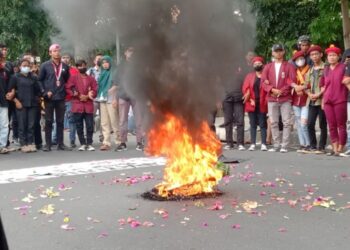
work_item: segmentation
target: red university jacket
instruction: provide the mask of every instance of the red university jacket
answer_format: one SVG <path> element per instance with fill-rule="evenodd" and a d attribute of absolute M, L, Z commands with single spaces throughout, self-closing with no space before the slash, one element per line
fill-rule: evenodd
<path fill-rule="evenodd" d="M 250 72 L 246 77 L 243 84 L 242 89 L 243 95 L 244 95 L 248 92 L 249 92 L 250 96 L 248 100 L 246 101 L 245 106 L 245 112 L 254 112 L 255 110 L 255 105 L 252 105 L 251 100 L 255 100 L 254 84 L 256 77 L 256 73 L 254 72 Z M 261 82 L 260 89 L 260 112 L 263 113 L 267 113 L 268 109 L 267 108 L 267 94 L 264 89 L 262 84 Z"/>
<path fill-rule="evenodd" d="M 267 100 L 270 102 L 282 102 L 291 101 L 292 97 L 291 92 L 291 84 L 296 82 L 296 70 L 291 64 L 286 61 L 283 61 L 280 69 L 277 84 L 276 82 L 275 63 L 273 62 L 266 65 L 263 70 L 261 79 L 264 90 L 267 92 Z M 281 90 L 282 94 L 278 97 L 273 96 L 271 91 L 273 87 L 274 88 Z"/>
<path fill-rule="evenodd" d="M 71 95 L 72 97 L 71 101 L 72 103 L 72 113 L 84 113 L 84 112 L 88 113 L 93 114 L 94 111 L 93 100 L 89 99 L 85 102 L 80 101 L 79 95 L 88 95 L 89 91 L 92 90 L 94 94 L 93 93 L 93 98 L 95 98 L 97 94 L 97 85 L 96 80 L 92 77 L 87 75 L 84 82 L 82 75 L 78 74 L 70 77 L 65 87 L 66 89 L 67 94 Z M 78 96 L 74 96 L 74 91 L 78 92 Z"/>

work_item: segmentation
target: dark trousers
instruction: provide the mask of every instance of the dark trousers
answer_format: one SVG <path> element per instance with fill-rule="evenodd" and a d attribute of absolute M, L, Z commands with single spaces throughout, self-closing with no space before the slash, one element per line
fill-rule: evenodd
<path fill-rule="evenodd" d="M 35 111 L 36 115 L 35 116 L 34 133 L 34 141 L 36 146 L 41 146 L 43 142 L 42 141 L 41 124 L 40 126 L 41 114 L 41 108 L 39 107 L 35 107 Z"/>
<path fill-rule="evenodd" d="M 244 143 L 244 106 L 242 101 L 235 101 L 225 100 L 223 103 L 224 119 L 226 134 L 226 143 L 231 144 L 233 144 L 233 125 L 235 121 L 237 128 L 237 141 L 238 145 L 243 145 Z"/>
<path fill-rule="evenodd" d="M 1 218 L 1 215 L 0 218 L 0 249 L 4 250 L 8 250 L 8 247 L 6 237 L 3 226 Z"/>
<path fill-rule="evenodd" d="M 52 130 L 53 126 L 54 114 L 55 112 L 55 119 L 57 130 L 57 144 L 59 145 L 63 145 L 63 139 L 64 121 L 65 105 L 65 101 L 63 100 L 46 100 L 45 103 L 45 140 L 47 145 L 51 147 L 52 141 Z"/>
<path fill-rule="evenodd" d="M 322 109 L 321 106 L 317 106 L 309 105 L 308 122 L 308 129 L 310 140 L 310 145 L 311 147 L 316 149 L 317 147 L 317 142 L 315 128 L 317 117 L 319 118 L 319 124 L 321 132 L 319 144 L 318 149 L 324 150 L 327 142 L 327 122 L 326 118 L 325 113 Z"/>
<path fill-rule="evenodd" d="M 217 110 L 210 112 L 209 116 L 208 117 L 208 124 L 210 128 L 214 133 L 216 132 L 215 121 L 216 120 Z"/>
<path fill-rule="evenodd" d="M 16 108 L 14 102 L 9 102 L 8 112 L 9 124 L 8 140 L 7 145 L 8 147 L 10 144 L 10 137 L 11 127 L 12 129 L 12 137 L 13 139 L 17 139 L 19 138 L 18 129 L 18 122 L 16 112 Z"/>
<path fill-rule="evenodd" d="M 248 112 L 249 119 L 250 123 L 250 130 L 251 140 L 251 144 L 256 144 L 257 126 L 261 127 L 260 128 L 261 134 L 261 142 L 266 145 L 267 129 L 267 115 L 266 113 L 262 113 L 261 114 L 259 105 L 257 105 L 254 112 Z"/>
<path fill-rule="evenodd" d="M 94 127 L 94 123 L 93 114 L 83 113 L 74 113 L 73 115 L 76 127 L 79 140 L 81 145 L 92 145 L 93 141 L 92 139 L 93 135 Z M 84 132 L 84 123 L 85 121 L 86 131 L 86 137 L 85 139 Z"/>
<path fill-rule="evenodd" d="M 19 135 L 20 145 L 22 146 L 26 145 L 30 145 L 34 143 L 34 130 L 36 111 L 36 107 L 24 107 L 21 109 L 17 109 L 16 113 L 17 113 L 18 122 L 19 130 Z"/>

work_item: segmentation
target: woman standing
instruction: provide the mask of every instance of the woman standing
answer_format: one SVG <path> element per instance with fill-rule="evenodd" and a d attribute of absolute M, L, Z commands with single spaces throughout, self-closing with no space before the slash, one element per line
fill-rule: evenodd
<path fill-rule="evenodd" d="M 104 56 L 101 60 L 101 73 L 98 82 L 98 92 L 96 100 L 100 103 L 101 121 L 102 132 L 104 140 L 99 150 L 106 151 L 111 150 L 111 143 L 110 141 L 111 133 L 113 130 L 116 145 L 120 144 L 119 127 L 119 120 L 118 109 L 111 104 L 116 101 L 117 97 L 116 92 L 116 86 L 113 86 L 112 75 L 112 58 L 108 56 Z"/>
<path fill-rule="evenodd" d="M 264 59 L 261 57 L 253 57 L 252 62 L 254 68 L 254 72 L 249 73 L 246 77 L 242 88 L 243 96 L 243 101 L 245 105 L 245 110 L 248 114 L 250 123 L 251 145 L 248 151 L 254 151 L 256 147 L 256 138 L 257 126 L 259 125 L 261 133 L 261 151 L 267 151 L 266 143 L 267 121 L 267 104 L 266 93 L 263 89 L 261 85 L 261 76 L 264 65 Z"/>
<path fill-rule="evenodd" d="M 305 153 L 310 152 L 310 139 L 307 126 L 308 122 L 308 115 L 309 109 L 307 104 L 308 96 L 306 93 L 307 85 L 305 79 L 306 75 L 309 70 L 309 66 L 306 62 L 306 59 L 303 51 L 298 51 L 293 55 L 292 59 L 295 64 L 297 68 L 296 74 L 297 82 L 292 84 L 293 89 L 292 90 L 292 101 L 293 109 L 297 126 L 297 129 L 300 146 L 299 150 L 296 152 Z"/>
<path fill-rule="evenodd" d="M 329 66 L 325 68 L 323 76 L 321 80 L 321 85 L 324 90 L 324 96 L 323 101 L 324 109 L 329 127 L 331 141 L 333 150 L 327 155 L 339 156 L 342 152 L 346 143 L 347 139 L 347 132 L 346 128 L 347 116 L 347 102 L 348 90 L 343 82 L 345 74 L 346 65 L 339 62 L 341 55 L 341 50 L 333 45 L 331 45 L 326 51 Z"/>
<path fill-rule="evenodd" d="M 26 153 L 31 152 L 36 152 L 36 147 L 34 143 L 34 127 L 36 119 L 37 111 L 39 104 L 40 93 L 41 93 L 37 78 L 31 74 L 30 61 L 24 58 L 20 63 L 20 72 L 13 76 L 10 81 L 9 88 L 8 99 L 14 101 L 16 105 L 16 111 L 18 120 L 19 128 L 19 138 L 21 147 L 21 151 Z"/>

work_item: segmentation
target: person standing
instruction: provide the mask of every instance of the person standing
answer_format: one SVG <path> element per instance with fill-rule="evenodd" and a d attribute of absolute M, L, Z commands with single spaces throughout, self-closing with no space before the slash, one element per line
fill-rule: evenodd
<path fill-rule="evenodd" d="M 275 44 L 272 48 L 272 55 L 274 59 L 274 62 L 267 64 L 264 68 L 261 79 L 264 89 L 267 93 L 268 107 L 268 113 L 271 124 L 272 135 L 274 143 L 274 146 L 268 151 L 275 152 L 280 148 L 280 152 L 283 153 L 289 152 L 287 148 L 289 144 L 291 131 L 291 117 L 292 108 L 291 103 L 292 99 L 291 92 L 291 84 L 296 82 L 295 68 L 284 59 L 285 51 L 283 44 Z M 282 116 L 283 128 L 283 133 L 282 144 L 280 140 L 279 124 L 278 126 L 280 114 Z"/>
<path fill-rule="evenodd" d="M 134 116 L 136 128 L 136 141 L 137 143 L 136 150 L 140 151 L 144 150 L 143 138 L 142 117 L 140 103 L 136 100 L 130 97 L 126 91 L 125 87 L 127 86 L 127 79 L 125 79 L 125 74 L 126 68 L 132 59 L 132 56 L 134 52 L 134 47 L 130 47 L 125 50 L 125 61 L 123 61 L 119 67 L 117 77 L 115 84 L 117 86 L 117 90 L 118 104 L 116 101 L 115 104 L 119 106 L 119 115 L 120 121 L 119 125 L 120 129 L 120 137 L 121 143 L 117 146 L 116 151 L 123 151 L 128 149 L 126 144 L 127 140 L 128 128 L 128 118 L 130 107 L 131 105 Z"/>
<path fill-rule="evenodd" d="M 76 132 L 77 134 L 74 118 L 73 119 L 72 105 L 71 101 L 72 97 L 69 93 L 66 93 L 65 102 L 65 112 L 64 125 L 64 129 L 69 129 L 69 133 L 70 145 L 71 148 L 76 148 L 75 139 L 76 141 Z M 70 76 L 71 77 L 80 73 L 79 72 L 76 67 L 74 67 L 73 63 L 73 59 L 71 55 L 72 54 L 66 53 L 62 55 L 62 62 L 69 66 L 69 70 Z"/>
<path fill-rule="evenodd" d="M 42 85 L 42 89 L 45 100 L 45 138 L 46 144 L 43 149 L 46 152 L 51 151 L 52 139 L 52 132 L 53 118 L 55 113 L 55 118 L 57 130 L 57 150 L 71 150 L 65 146 L 63 140 L 64 119 L 65 107 L 65 85 L 69 78 L 69 68 L 66 64 L 61 62 L 61 48 L 59 44 L 54 44 L 49 47 L 49 52 L 51 59 L 41 65 L 39 76 L 39 81 Z"/>
<path fill-rule="evenodd" d="M 9 146 L 11 142 L 17 145 L 19 141 L 18 136 L 18 124 L 16 112 L 16 108 L 13 102 L 9 102 L 8 106 L 9 126 L 9 130 L 7 146 Z M 5 70 L 7 77 L 7 83 L 8 85 L 10 79 L 15 72 L 15 64 L 9 61 L 7 61 L 8 48 L 6 44 L 2 43 L 0 45 L 0 50 L 2 53 L 3 59 L 3 69 Z M 10 142 L 10 131 L 12 128 L 12 139 Z"/>
<path fill-rule="evenodd" d="M 264 59 L 261 57 L 253 57 L 252 61 L 254 72 L 249 73 L 246 77 L 242 88 L 243 96 L 243 101 L 245 104 L 245 111 L 248 113 L 250 124 L 251 146 L 249 147 L 249 151 L 254 151 L 256 147 L 256 142 L 257 126 L 259 125 L 261 133 L 261 151 L 267 151 L 266 141 L 267 133 L 267 104 L 266 93 L 263 88 L 261 83 L 261 79 L 262 71 L 264 67 Z"/>
<path fill-rule="evenodd" d="M 343 62 L 346 66 L 345 78 L 343 82 L 350 91 L 350 49 L 346 49 L 343 55 L 342 64 Z M 347 105 L 347 139 L 346 152 L 340 154 L 341 156 L 348 157 L 350 156 L 350 93 L 348 94 Z"/>
<path fill-rule="evenodd" d="M 97 85 L 96 81 L 93 77 L 86 74 L 87 68 L 87 63 L 83 60 L 79 60 L 76 64 L 79 74 L 71 76 L 66 86 L 66 91 L 71 97 L 73 118 L 77 129 L 78 136 L 81 146 L 78 150 L 81 151 L 95 151 L 94 147 L 92 146 L 93 140 L 93 112 L 94 110 L 93 101 L 96 96 L 97 92 Z M 84 131 L 84 122 L 86 129 L 86 136 L 85 138 Z"/>
<path fill-rule="evenodd" d="M 309 111 L 307 103 L 308 101 L 308 96 L 306 93 L 308 86 L 305 81 L 305 77 L 310 68 L 306 61 L 305 56 L 303 51 L 299 51 L 293 54 L 292 59 L 296 66 L 296 76 L 297 82 L 292 84 L 293 89 L 292 90 L 292 104 L 296 123 L 300 146 L 297 152 L 302 153 L 306 153 L 310 151 L 310 139 L 307 126 L 308 122 L 308 113 Z"/>
<path fill-rule="evenodd" d="M 19 140 L 22 152 L 26 153 L 31 152 L 37 152 L 36 147 L 34 143 L 34 129 L 36 118 L 37 113 L 37 109 L 39 105 L 39 100 L 41 93 L 37 78 L 31 73 L 30 60 L 23 59 L 20 63 L 20 73 L 15 74 L 11 79 L 9 86 L 8 100 L 12 100 L 15 102 L 19 128 Z"/>
<path fill-rule="evenodd" d="M 98 91 L 96 100 L 100 103 L 101 119 L 101 124 L 103 136 L 103 140 L 102 144 L 100 148 L 101 151 L 107 151 L 111 149 L 111 133 L 114 132 L 114 140 L 117 146 L 120 142 L 119 133 L 119 120 L 118 111 L 117 107 L 112 103 L 116 101 L 116 87 L 113 86 L 112 71 L 112 58 L 108 56 L 104 56 L 101 60 L 101 72 L 98 83 Z"/>
<path fill-rule="evenodd" d="M 341 49 L 332 45 L 326 49 L 327 58 L 329 66 L 325 67 L 323 76 L 321 79 L 321 85 L 324 89 L 324 93 L 323 104 L 329 128 L 332 145 L 332 151 L 326 155 L 329 155 L 339 156 L 343 151 L 346 144 L 347 138 L 346 121 L 347 123 L 347 104 L 348 90 L 346 86 L 343 82 L 345 74 L 346 64 L 340 63 Z"/>
<path fill-rule="evenodd" d="M 9 129 L 8 102 L 6 97 L 7 93 L 8 85 L 8 80 L 9 76 L 7 71 L 5 69 L 5 59 L 0 49 L 0 154 L 5 154 L 9 152 L 7 148 L 6 149 L 8 138 Z"/>
<path fill-rule="evenodd" d="M 309 110 L 308 121 L 308 130 L 310 139 L 310 143 L 311 151 L 317 154 L 325 153 L 325 149 L 327 141 L 327 124 L 326 117 L 324 111 L 321 106 L 322 102 L 323 90 L 321 89 L 320 82 L 321 78 L 323 75 L 325 65 L 322 59 L 323 55 L 321 46 L 316 45 L 312 45 L 309 50 L 308 53 L 313 63 L 313 65 L 307 73 L 305 81 L 308 86 L 306 92 L 309 98 L 308 101 Z M 319 125 L 321 133 L 319 143 L 317 146 L 317 141 L 315 128 L 317 117 L 319 120 Z"/>

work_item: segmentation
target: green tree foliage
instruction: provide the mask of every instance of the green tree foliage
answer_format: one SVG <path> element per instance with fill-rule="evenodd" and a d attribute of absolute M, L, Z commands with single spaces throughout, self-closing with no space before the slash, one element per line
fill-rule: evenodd
<path fill-rule="evenodd" d="M 0 42 L 6 43 L 9 48 L 9 59 L 14 60 L 19 56 L 25 52 L 31 52 L 36 55 L 40 56 L 44 59 L 47 58 L 47 49 L 50 43 L 50 37 L 55 31 L 50 22 L 45 12 L 39 8 L 40 0 L 1 0 L 0 13 Z"/>
<path fill-rule="evenodd" d="M 326 47 L 332 43 L 337 45 L 343 47 L 343 38 L 342 21 L 340 0 L 302 0 L 298 1 L 292 0 L 249 0 L 253 6 L 253 10 L 256 14 L 257 20 L 257 43 L 256 52 L 265 56 L 270 56 L 270 49 L 272 44 L 276 42 L 281 42 L 287 45 L 289 49 L 288 53 L 291 54 L 298 37 L 305 34 L 310 35 L 313 43 Z"/>

